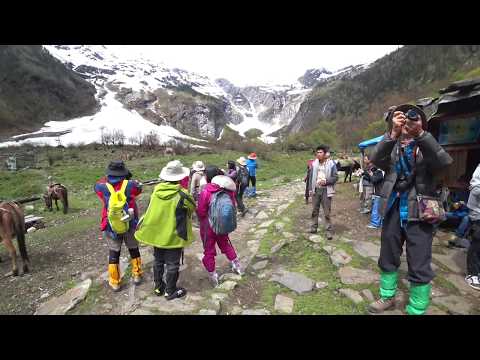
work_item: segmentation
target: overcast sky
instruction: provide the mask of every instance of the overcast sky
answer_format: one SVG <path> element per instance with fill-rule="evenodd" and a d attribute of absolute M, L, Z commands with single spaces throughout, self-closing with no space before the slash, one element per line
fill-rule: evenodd
<path fill-rule="evenodd" d="M 268 84 L 290 84 L 295 82 L 307 69 L 324 67 L 329 70 L 334 71 L 349 65 L 369 63 L 397 49 L 400 45 L 108 45 L 119 54 L 131 57 L 142 55 L 147 58 L 161 62 L 170 67 L 176 67 L 208 76 L 214 79 L 222 77 L 226 78 L 238 86 Z"/>

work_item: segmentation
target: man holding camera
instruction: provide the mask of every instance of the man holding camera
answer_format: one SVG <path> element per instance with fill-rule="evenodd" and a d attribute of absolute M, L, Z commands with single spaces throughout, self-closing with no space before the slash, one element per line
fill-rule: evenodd
<path fill-rule="evenodd" d="M 387 114 L 388 132 L 372 152 L 371 161 L 379 168 L 385 171 L 385 177 L 380 196 L 380 211 L 384 218 L 381 236 L 381 248 L 378 263 L 381 271 L 380 282 L 380 299 L 369 305 L 369 313 L 379 313 L 395 307 L 395 297 L 398 280 L 398 270 L 404 242 L 406 242 L 408 269 L 408 279 L 410 283 L 410 295 L 406 310 L 407 314 L 421 315 L 425 313 L 430 302 L 431 284 L 434 274 L 431 268 L 433 229 L 433 224 L 420 220 L 417 195 L 434 196 L 436 187 L 434 175 L 452 163 L 452 159 L 427 130 L 427 121 L 425 113 L 417 106 L 405 104 L 390 108 Z"/>

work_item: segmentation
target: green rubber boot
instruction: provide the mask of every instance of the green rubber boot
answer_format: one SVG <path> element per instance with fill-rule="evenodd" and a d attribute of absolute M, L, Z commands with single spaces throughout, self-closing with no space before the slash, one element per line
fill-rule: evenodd
<path fill-rule="evenodd" d="M 431 284 L 418 284 L 410 283 L 410 296 L 408 305 L 406 307 L 406 313 L 409 315 L 422 315 L 426 312 L 430 302 Z"/>
<path fill-rule="evenodd" d="M 381 299 L 389 299 L 394 297 L 396 293 L 398 280 L 398 272 L 386 272 L 382 271 L 380 277 L 380 295 Z"/>

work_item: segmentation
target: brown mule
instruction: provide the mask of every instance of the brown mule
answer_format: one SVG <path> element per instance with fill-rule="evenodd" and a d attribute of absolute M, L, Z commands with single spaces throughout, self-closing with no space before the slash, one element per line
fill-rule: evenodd
<path fill-rule="evenodd" d="M 54 184 L 47 187 L 47 190 L 43 197 L 44 197 L 46 207 L 51 211 L 53 211 L 53 201 L 54 199 L 57 210 L 59 210 L 58 201 L 59 199 L 62 203 L 63 207 L 63 212 L 65 215 L 68 211 L 68 194 L 67 190 L 65 186 L 61 184 Z"/>
<path fill-rule="evenodd" d="M 12 260 L 12 276 L 18 276 L 17 255 L 16 250 L 12 242 L 12 238 L 16 235 L 19 251 L 22 257 L 23 267 L 23 272 L 27 274 L 30 270 L 30 265 L 25 242 L 25 224 L 23 211 L 19 206 L 19 205 L 13 202 L 0 202 L 0 237 L 8 251 Z"/>

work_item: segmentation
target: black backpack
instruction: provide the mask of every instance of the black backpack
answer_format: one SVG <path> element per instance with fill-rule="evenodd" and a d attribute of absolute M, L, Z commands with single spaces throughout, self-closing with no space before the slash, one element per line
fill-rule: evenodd
<path fill-rule="evenodd" d="M 243 187 L 247 187 L 248 185 L 249 175 L 248 171 L 245 166 L 238 165 L 237 168 L 237 183 L 240 188 Z"/>

